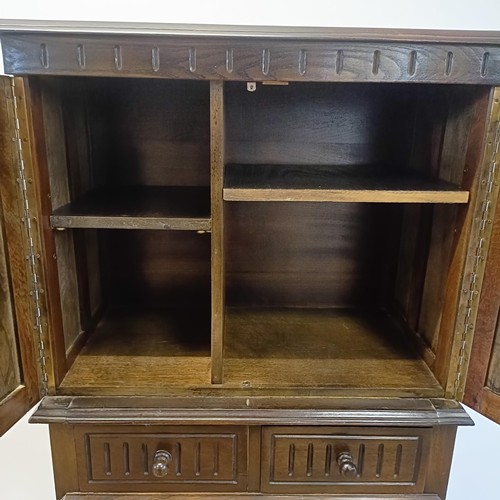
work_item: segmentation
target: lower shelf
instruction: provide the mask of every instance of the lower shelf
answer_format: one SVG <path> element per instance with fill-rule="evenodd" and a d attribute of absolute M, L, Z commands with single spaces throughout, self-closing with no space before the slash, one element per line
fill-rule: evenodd
<path fill-rule="evenodd" d="M 404 335 L 384 312 L 353 309 L 273 309 L 234 308 L 229 310 L 226 321 L 226 347 L 224 369 L 224 380 L 227 385 L 236 384 L 249 388 L 305 388 L 370 391 L 375 391 L 381 395 L 389 395 L 397 392 L 403 395 L 418 395 L 437 397 L 444 395 L 442 389 L 426 364 L 406 341 Z"/>
<path fill-rule="evenodd" d="M 92 394 L 97 393 L 122 394 L 163 393 L 177 389 L 188 389 L 208 385 L 210 381 L 210 320 L 209 311 L 188 309 L 173 310 L 145 309 L 118 309 L 110 309 L 103 317 L 97 327 L 69 370 L 60 387 L 61 394 Z"/>
<path fill-rule="evenodd" d="M 181 311 L 114 310 L 105 315 L 69 370 L 59 389 L 59 394 L 78 395 L 155 395 L 224 394 L 320 396 L 326 395 L 442 397 L 443 390 L 426 364 L 405 340 L 404 335 L 386 313 L 354 309 L 228 308 L 226 316 L 224 372 L 224 384 L 214 385 L 210 384 L 210 334 L 209 317 L 206 313 L 189 309 Z"/>

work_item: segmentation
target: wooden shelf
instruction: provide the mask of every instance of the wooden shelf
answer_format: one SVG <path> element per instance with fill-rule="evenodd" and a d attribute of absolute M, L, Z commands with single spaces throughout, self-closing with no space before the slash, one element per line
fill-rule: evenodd
<path fill-rule="evenodd" d="M 468 203 L 469 192 L 442 180 L 430 178 L 413 171 L 401 173 L 379 168 L 364 166 L 351 166 L 257 165 L 226 165 L 224 192 L 224 201 L 266 201 L 343 202 L 406 203 Z"/>
<path fill-rule="evenodd" d="M 406 337 L 394 321 L 383 312 L 351 309 L 267 308 L 229 308 L 226 320 L 226 346 L 224 368 L 226 385 L 238 384 L 250 388 L 299 388 L 348 389 L 351 395 L 366 394 L 372 391 L 380 395 L 397 394 L 402 396 L 411 394 L 438 397 L 443 395 L 442 389 L 426 364 L 406 341 Z"/>
<path fill-rule="evenodd" d="M 211 230 L 210 207 L 210 195 L 208 187 L 119 187 L 98 189 L 89 193 L 83 197 L 54 211 L 50 218 L 51 226 L 55 228 L 87 228 L 110 229 L 159 229 L 182 230 L 198 230 L 207 231 Z"/>

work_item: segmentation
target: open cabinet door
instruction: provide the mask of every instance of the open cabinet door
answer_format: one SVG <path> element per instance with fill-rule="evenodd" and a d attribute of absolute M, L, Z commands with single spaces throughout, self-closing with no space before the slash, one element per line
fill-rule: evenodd
<path fill-rule="evenodd" d="M 38 401 L 40 396 L 38 360 L 40 359 L 39 339 L 37 331 L 36 308 L 33 299 L 33 285 L 30 272 L 30 260 L 34 253 L 30 251 L 26 235 L 26 206 L 19 193 L 23 183 L 22 160 L 19 150 L 20 143 L 23 139 L 19 131 L 19 122 L 16 118 L 16 106 L 13 89 L 13 78 L 0 75 L 0 436 L 4 433 Z M 18 96 L 23 98 L 21 85 Z"/>
<path fill-rule="evenodd" d="M 496 208 L 496 213 L 486 263 L 485 274 L 479 302 L 474 338 L 464 397 L 464 402 L 486 416 L 500 423 L 500 201 Z"/>
<path fill-rule="evenodd" d="M 486 416 L 500 423 L 500 195 L 496 200 L 492 197 L 491 206 L 484 206 L 483 212 L 481 232 L 485 237 L 480 239 L 477 252 L 477 266 L 484 266 L 484 277 L 477 298 L 471 298 L 471 309 L 477 308 L 477 314 L 468 368 L 463 397 L 464 402 Z M 494 90 L 490 121 L 491 125 L 485 141 L 486 145 L 485 157 L 490 164 L 488 178 L 483 180 L 484 188 L 493 194 L 498 191 L 500 155 L 500 86 Z M 485 262 L 481 258 L 481 246 L 483 254 L 487 256 Z M 491 228 L 490 237 L 486 236 Z"/>

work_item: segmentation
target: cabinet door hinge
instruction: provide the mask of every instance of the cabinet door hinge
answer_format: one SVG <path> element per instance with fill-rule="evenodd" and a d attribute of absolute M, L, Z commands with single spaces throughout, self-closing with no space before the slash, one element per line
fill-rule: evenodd
<path fill-rule="evenodd" d="M 27 138 L 23 137 L 21 130 L 18 96 L 16 90 L 15 78 L 12 78 L 10 87 L 15 123 L 15 136 L 11 139 L 15 142 L 18 156 L 18 173 L 17 180 L 21 202 L 21 221 L 24 225 L 25 245 L 25 255 L 28 272 L 30 279 L 29 288 L 29 295 L 32 301 L 33 319 L 33 329 L 36 336 L 39 371 L 41 396 L 48 395 L 47 352 L 46 348 L 45 325 L 41 296 L 44 292 L 40 279 L 39 264 L 40 254 L 36 249 L 33 221 L 33 214 L 28 193 L 28 183 L 32 181 L 26 175 L 25 155 L 23 144 Z"/>

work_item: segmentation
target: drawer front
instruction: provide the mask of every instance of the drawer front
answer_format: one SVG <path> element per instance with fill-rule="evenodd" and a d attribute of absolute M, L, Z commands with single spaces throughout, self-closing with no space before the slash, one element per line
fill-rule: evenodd
<path fill-rule="evenodd" d="M 428 447 L 429 431 L 425 429 L 395 429 L 300 427 L 268 427 L 263 429 L 262 458 L 262 491 L 276 492 L 281 491 L 319 492 L 338 491 L 365 492 L 368 485 L 371 491 L 390 492 L 423 492 L 424 474 L 420 464 L 424 462 Z"/>
<path fill-rule="evenodd" d="M 111 429 L 94 427 L 86 430 L 79 430 L 76 439 L 79 459 L 80 481 L 82 491 L 176 491 L 225 490 L 236 491 L 245 489 L 246 465 L 246 429 L 242 427 L 151 428 L 147 427 L 132 430 L 116 428 Z M 161 477 L 156 468 L 162 461 L 165 468 Z"/>

